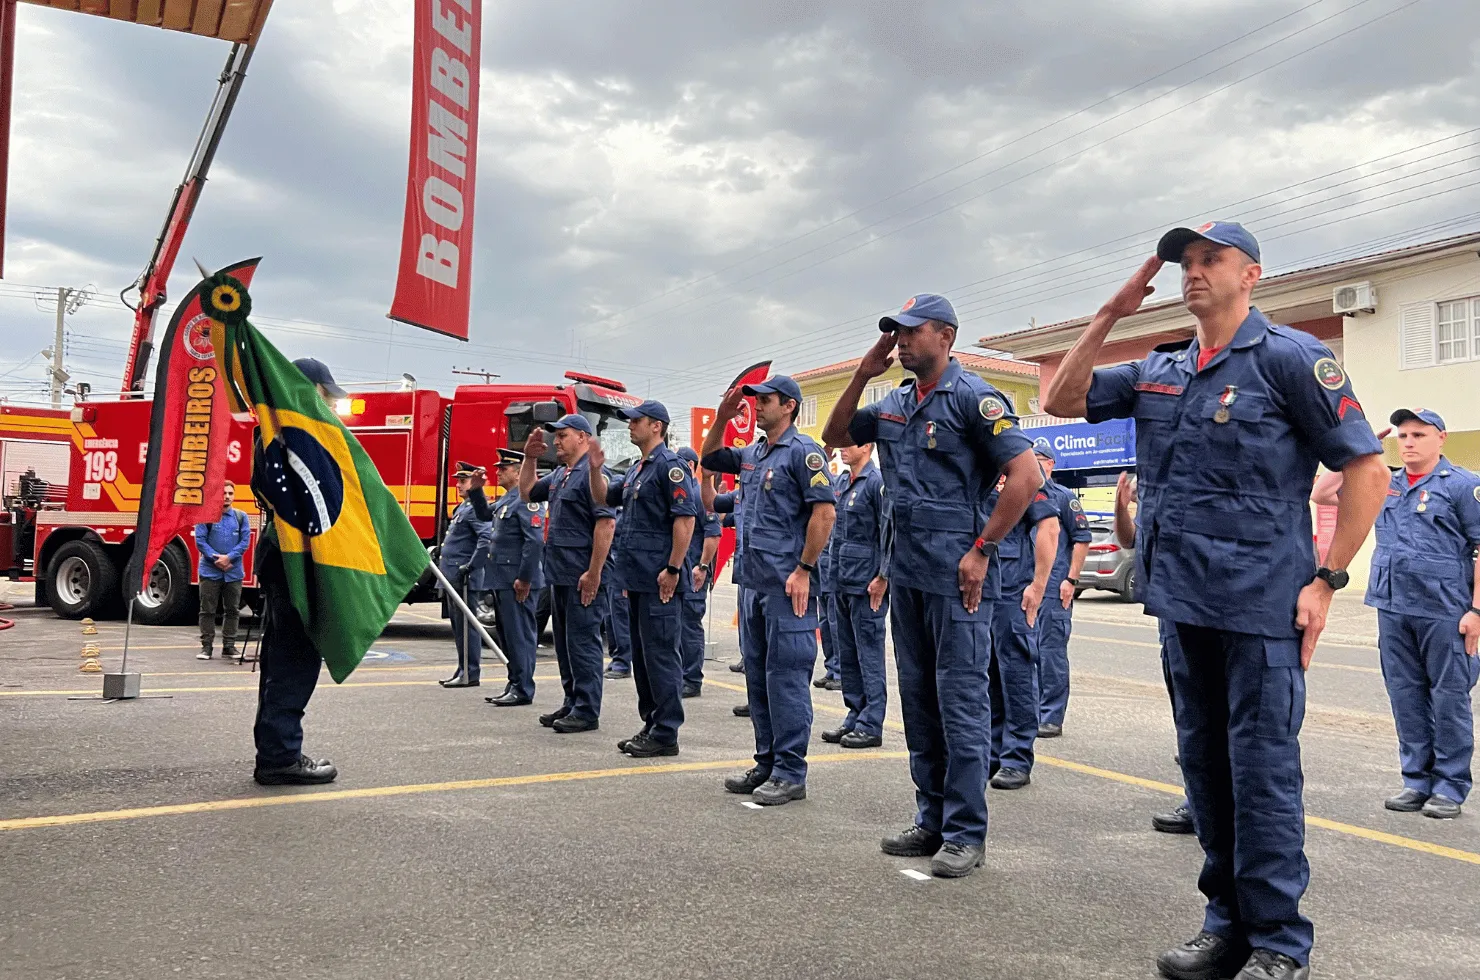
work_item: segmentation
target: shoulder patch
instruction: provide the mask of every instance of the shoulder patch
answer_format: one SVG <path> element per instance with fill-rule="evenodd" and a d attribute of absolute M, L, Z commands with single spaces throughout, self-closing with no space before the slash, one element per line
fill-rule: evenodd
<path fill-rule="evenodd" d="M 815 471 L 821 471 L 825 463 L 823 455 L 819 452 L 814 451 L 807 454 L 805 458 L 805 464 L 809 470 Z"/>
<path fill-rule="evenodd" d="M 684 476 L 684 468 L 679 466 L 673 466 L 668 472 L 668 477 L 672 483 L 682 483 Z"/>
<path fill-rule="evenodd" d="M 1006 413 L 1006 406 L 1002 401 L 994 396 L 989 395 L 982 398 L 978 405 L 979 412 L 985 420 L 994 422 L 1002 418 Z"/>
<path fill-rule="evenodd" d="M 1480 485 L 1473 488 L 1473 495 L 1476 500 L 1480 502 Z"/>
<path fill-rule="evenodd" d="M 1013 428 L 1013 421 L 1004 418 L 996 422 L 993 427 L 992 432 L 994 436 L 1001 435 L 1003 432 Z"/>
<path fill-rule="evenodd" d="M 534 502 L 530 502 L 526 504 L 528 511 L 534 512 L 538 512 L 539 508 L 538 504 Z"/>
<path fill-rule="evenodd" d="M 1317 381 L 1325 388 L 1333 391 L 1340 390 L 1345 384 L 1347 379 L 1342 367 L 1331 357 L 1322 357 L 1316 361 L 1313 367 L 1313 371 Z"/>
<path fill-rule="evenodd" d="M 1077 497 L 1071 497 L 1070 502 L 1070 506 L 1071 510 L 1078 512 L 1083 510 L 1082 504 Z"/>
<path fill-rule="evenodd" d="M 810 486 L 815 487 L 827 487 L 831 485 L 825 474 L 818 472 L 811 477 Z"/>

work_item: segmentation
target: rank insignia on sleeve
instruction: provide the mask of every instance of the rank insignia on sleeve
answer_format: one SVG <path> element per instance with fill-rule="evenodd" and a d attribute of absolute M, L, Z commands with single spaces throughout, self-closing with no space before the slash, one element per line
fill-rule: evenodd
<path fill-rule="evenodd" d="M 994 436 L 998 436 L 1009 429 L 1013 428 L 1013 424 L 1011 420 L 1005 419 L 1001 419 L 994 424 L 992 431 Z"/>
<path fill-rule="evenodd" d="M 824 487 L 829 485 L 829 481 L 825 474 L 818 472 L 811 477 L 810 486 L 815 487 Z"/>
<path fill-rule="evenodd" d="M 823 455 L 818 452 L 811 452 L 806 455 L 805 460 L 805 464 L 809 470 L 816 471 L 821 471 L 825 463 Z"/>
<path fill-rule="evenodd" d="M 994 422 L 1000 419 L 1006 414 L 1006 405 L 999 399 L 991 395 L 983 397 L 980 401 L 978 407 L 981 415 L 985 420 Z"/>
<path fill-rule="evenodd" d="M 1325 388 L 1333 391 L 1340 390 L 1345 384 L 1347 379 L 1343 369 L 1333 358 L 1323 357 L 1316 361 L 1313 368 L 1314 374 L 1318 382 Z"/>
<path fill-rule="evenodd" d="M 542 520 L 540 516 L 535 516 L 531 522 L 532 526 L 538 528 L 542 526 Z"/>
<path fill-rule="evenodd" d="M 668 472 L 668 477 L 672 483 L 680 483 L 683 481 L 684 469 L 678 466 L 673 466 Z"/>

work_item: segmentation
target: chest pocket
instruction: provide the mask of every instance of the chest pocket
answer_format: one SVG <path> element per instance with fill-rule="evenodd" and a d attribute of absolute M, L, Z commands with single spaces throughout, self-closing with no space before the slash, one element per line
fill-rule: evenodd
<path fill-rule="evenodd" d="M 928 422 L 921 426 L 918 435 L 918 444 L 930 453 L 942 456 L 954 456 L 960 452 L 963 444 L 962 435 L 946 428 L 943 423 L 935 422 L 933 432 L 930 423 Z"/>
<path fill-rule="evenodd" d="M 589 501 L 589 491 L 584 482 L 571 477 L 551 502 L 549 525 L 549 544 L 558 547 L 588 547 L 591 542 L 589 514 L 582 505 L 581 496 L 584 492 Z"/>
<path fill-rule="evenodd" d="M 1232 403 L 1226 406 L 1221 404 L 1222 392 L 1211 393 L 1197 403 L 1195 413 L 1208 454 L 1205 464 L 1212 469 L 1243 469 L 1244 461 L 1241 457 L 1245 452 L 1259 452 L 1257 427 L 1265 415 L 1269 404 L 1268 399 L 1260 394 L 1238 393 Z"/>
<path fill-rule="evenodd" d="M 876 437 L 880 441 L 890 443 L 898 443 L 903 435 L 905 428 L 904 424 L 891 420 L 882 418 L 878 421 Z"/>

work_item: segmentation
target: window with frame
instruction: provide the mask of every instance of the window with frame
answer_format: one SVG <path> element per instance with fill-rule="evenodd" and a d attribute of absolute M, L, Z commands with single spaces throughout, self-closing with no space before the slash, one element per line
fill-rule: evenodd
<path fill-rule="evenodd" d="M 817 425 L 817 396 L 807 396 L 802 399 L 797 425 L 801 427 L 811 427 Z"/>
<path fill-rule="evenodd" d="M 1480 307 L 1480 296 L 1438 303 L 1435 334 L 1437 363 L 1442 364 L 1474 359 L 1480 351 Z"/>
<path fill-rule="evenodd" d="M 872 382 L 864 388 L 863 403 L 869 405 L 879 402 L 897 386 L 894 382 L 890 381 Z"/>

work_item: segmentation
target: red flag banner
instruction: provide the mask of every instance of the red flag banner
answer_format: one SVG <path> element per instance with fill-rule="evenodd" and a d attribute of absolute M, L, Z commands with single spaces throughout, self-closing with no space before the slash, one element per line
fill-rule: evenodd
<path fill-rule="evenodd" d="M 722 445 L 727 447 L 738 448 L 749 445 L 755 435 L 755 420 L 754 397 L 742 399 L 740 412 L 726 424 Z M 734 528 L 726 528 L 722 534 L 715 559 L 714 581 L 717 581 L 720 572 L 736 550 L 736 534 Z M 740 373 L 731 384 L 731 389 L 745 385 L 761 383 L 769 376 L 772 361 L 765 361 L 751 366 Z M 735 477 L 728 475 L 722 480 L 726 490 L 734 490 Z"/>
<path fill-rule="evenodd" d="M 465 340 L 469 335 L 481 34 L 481 0 L 415 0 L 411 135 L 403 234 L 396 289 L 389 318 Z"/>
<path fill-rule="evenodd" d="M 202 281 L 177 305 L 160 346 L 134 550 L 124 577 L 124 598 L 136 596 L 164 549 L 178 536 L 191 534 L 195 525 L 220 518 L 231 418 L 223 379 L 218 371 L 211 329 L 215 322 L 202 308 L 207 281 Z M 221 271 L 249 285 L 260 259 L 253 258 Z"/>
<path fill-rule="evenodd" d="M 696 452 L 700 450 L 717 413 L 714 408 L 694 407 L 691 411 L 690 434 L 691 446 Z"/>

